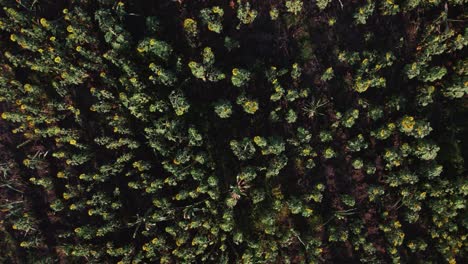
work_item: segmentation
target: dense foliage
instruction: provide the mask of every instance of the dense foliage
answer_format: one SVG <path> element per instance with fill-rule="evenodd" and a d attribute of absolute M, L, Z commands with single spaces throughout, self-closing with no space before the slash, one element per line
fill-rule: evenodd
<path fill-rule="evenodd" d="M 98 0 L 94 1 L 0 0 L 0 170 L 0 263 L 419 263 L 462 263 L 466 260 L 467 234 L 468 80 L 466 0 L 419 0 L 353 1 L 338 0 L 124 1 Z"/>

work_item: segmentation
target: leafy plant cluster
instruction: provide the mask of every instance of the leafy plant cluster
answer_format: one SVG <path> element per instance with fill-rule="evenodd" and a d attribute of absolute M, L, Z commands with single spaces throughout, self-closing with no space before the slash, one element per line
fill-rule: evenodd
<path fill-rule="evenodd" d="M 221 1 L 64 1 L 0 0 L 0 202 L 0 261 L 7 263 L 372 263 L 462 263 L 466 258 L 467 240 L 466 201 L 468 194 L 467 167 L 468 131 L 467 115 L 468 67 L 467 56 L 466 0 L 356 1 L 251 0 Z"/>

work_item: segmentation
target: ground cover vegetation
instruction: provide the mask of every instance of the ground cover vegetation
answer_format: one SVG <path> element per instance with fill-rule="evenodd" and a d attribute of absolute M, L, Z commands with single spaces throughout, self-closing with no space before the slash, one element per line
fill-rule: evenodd
<path fill-rule="evenodd" d="M 468 74 L 466 0 L 261 0 L 199 1 L 177 0 L 151 1 L 71 0 L 0 0 L 0 263 L 462 263 L 466 260 L 467 234 Z"/>

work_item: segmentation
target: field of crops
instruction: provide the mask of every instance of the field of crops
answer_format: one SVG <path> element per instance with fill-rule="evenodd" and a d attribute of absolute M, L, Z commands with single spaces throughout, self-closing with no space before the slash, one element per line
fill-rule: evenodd
<path fill-rule="evenodd" d="M 467 263 L 468 133 L 468 57 L 467 0 L 153 0 L 0 0 L 0 263 L 254 263 Z"/>

